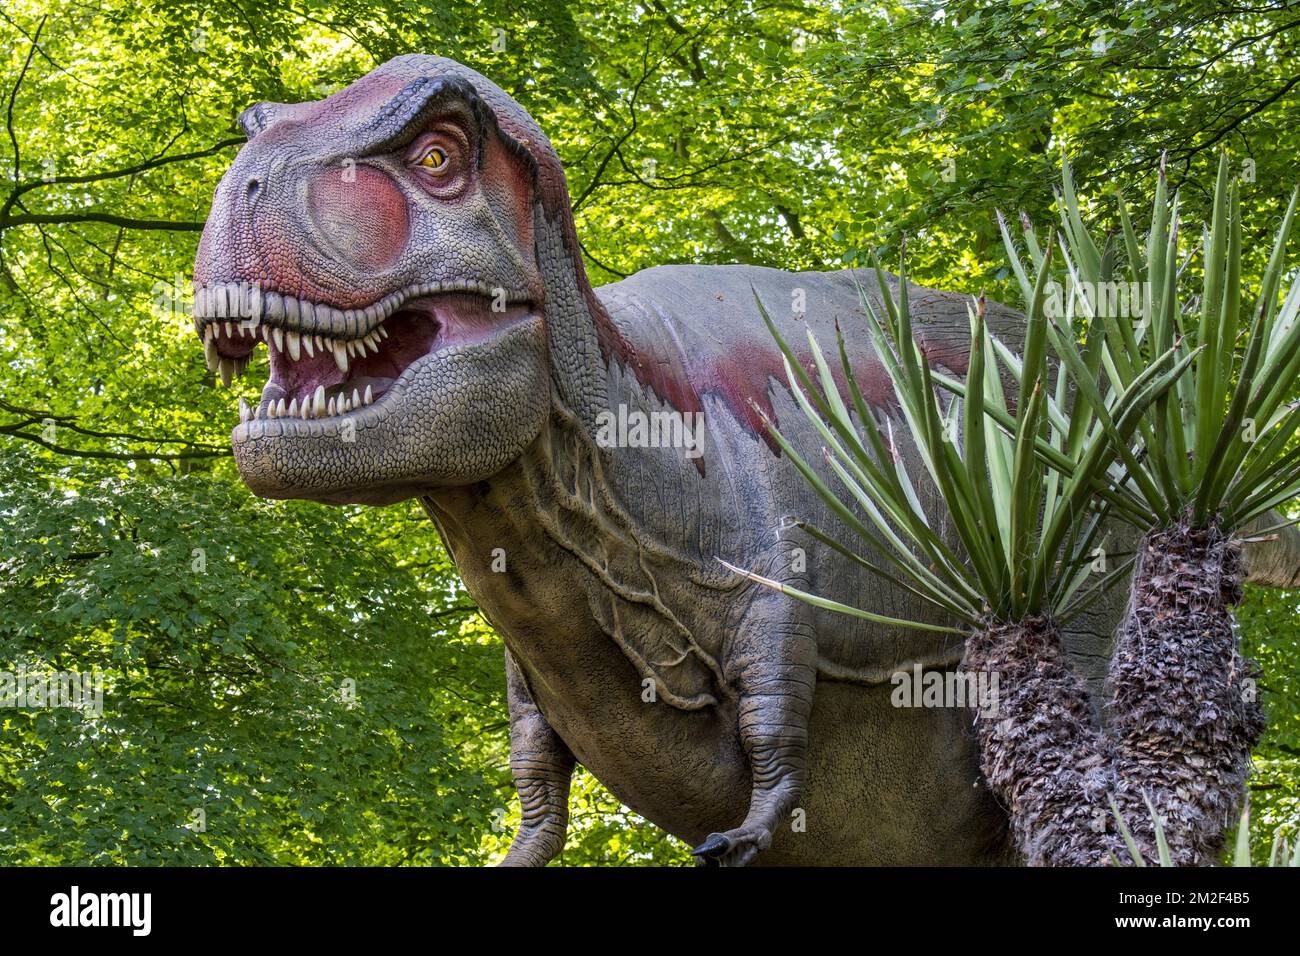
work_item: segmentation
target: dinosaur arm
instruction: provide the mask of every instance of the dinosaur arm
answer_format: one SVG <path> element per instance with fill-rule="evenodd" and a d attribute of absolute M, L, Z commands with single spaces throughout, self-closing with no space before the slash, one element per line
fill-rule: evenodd
<path fill-rule="evenodd" d="M 732 639 L 726 665 L 728 682 L 737 688 L 739 736 L 750 765 L 751 791 L 747 814 L 739 826 L 724 833 L 712 833 L 693 853 L 704 861 L 730 866 L 745 865 L 770 845 L 777 828 L 798 803 L 806 786 L 810 717 L 817 676 L 817 648 L 809 607 L 770 590 L 757 590 Z M 769 573 L 793 587 L 808 588 L 807 574 L 789 569 L 790 531 L 785 525 L 778 531 L 776 547 L 768 554 Z"/>
<path fill-rule="evenodd" d="M 568 817 L 568 798 L 575 757 L 547 722 L 534 701 L 519 667 L 507 649 L 506 654 L 507 692 L 510 717 L 510 764 L 513 781 L 521 801 L 521 825 L 502 864 L 506 866 L 543 866 L 559 853 L 565 842 Z"/>

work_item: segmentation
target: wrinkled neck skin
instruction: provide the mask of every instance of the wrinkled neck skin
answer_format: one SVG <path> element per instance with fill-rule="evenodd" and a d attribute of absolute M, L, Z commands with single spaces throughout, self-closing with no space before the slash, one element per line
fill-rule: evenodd
<path fill-rule="evenodd" d="M 647 412 L 666 408 L 601 351 L 595 316 L 559 221 L 550 223 L 538 209 L 537 249 L 547 281 L 545 313 L 551 364 L 552 411 L 541 433 L 516 461 L 491 478 L 471 486 L 433 490 L 422 499 L 470 591 L 492 621 L 538 620 L 549 608 L 569 602 L 573 613 L 582 614 L 589 597 L 571 585 L 575 564 L 585 567 L 611 597 L 643 603 L 648 592 L 656 614 L 693 644 L 689 629 L 666 603 L 681 604 L 665 592 L 661 600 L 657 581 L 673 575 L 711 592 L 727 592 L 739 582 L 708 554 L 688 553 L 679 542 L 695 540 L 687 531 L 702 518 L 698 486 L 706 481 L 697 464 L 682 448 L 601 447 L 597 440 L 601 415 L 619 407 Z M 628 487 L 651 488 L 683 503 L 670 527 L 633 495 L 621 493 Z"/>

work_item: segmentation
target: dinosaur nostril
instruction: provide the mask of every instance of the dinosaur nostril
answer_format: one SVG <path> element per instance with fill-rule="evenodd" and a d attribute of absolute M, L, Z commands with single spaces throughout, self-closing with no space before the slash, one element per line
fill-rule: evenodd
<path fill-rule="evenodd" d="M 250 177 L 247 183 L 246 190 L 246 196 L 249 201 L 254 200 L 261 190 L 261 185 L 260 180 L 256 177 Z"/>

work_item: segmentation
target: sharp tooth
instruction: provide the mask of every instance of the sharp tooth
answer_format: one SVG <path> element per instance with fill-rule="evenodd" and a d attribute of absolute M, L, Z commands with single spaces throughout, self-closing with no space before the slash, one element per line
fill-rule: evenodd
<path fill-rule="evenodd" d="M 310 399 L 304 398 L 302 405 L 299 412 L 299 416 L 304 420 L 308 419 L 311 415 L 311 403 Z"/>
<path fill-rule="evenodd" d="M 323 385 L 318 385 L 314 393 L 312 401 L 312 409 L 314 417 L 322 417 L 326 409 L 326 405 Z"/>
<path fill-rule="evenodd" d="M 284 332 L 279 328 L 274 328 L 272 333 L 277 351 L 284 352 Z"/>
<path fill-rule="evenodd" d="M 379 349 L 376 335 L 372 330 L 363 340 L 363 345 L 373 353 L 377 353 Z"/>
<path fill-rule="evenodd" d="M 311 337 L 316 349 L 323 352 L 326 351 L 326 346 L 321 335 L 312 335 Z"/>
<path fill-rule="evenodd" d="M 297 417 L 298 413 L 297 401 L 296 396 L 290 403 L 287 410 L 287 414 L 291 417 Z"/>
<path fill-rule="evenodd" d="M 348 370 L 349 364 L 346 346 L 344 342 L 337 340 L 333 340 L 332 345 L 334 357 L 339 370 L 345 374 Z"/>
<path fill-rule="evenodd" d="M 293 331 L 287 331 L 286 336 L 289 354 L 293 361 L 298 361 L 301 354 L 301 348 L 300 337 L 298 333 Z"/>
<path fill-rule="evenodd" d="M 327 402 L 326 408 L 326 412 L 329 417 L 333 417 L 336 413 L 335 408 L 335 397 L 330 397 Z"/>
<path fill-rule="evenodd" d="M 224 330 L 225 334 L 228 338 L 233 337 L 234 333 L 234 324 L 228 321 L 224 323 Z"/>
<path fill-rule="evenodd" d="M 285 417 L 288 411 L 285 400 L 282 397 L 277 404 L 277 417 Z"/>
<path fill-rule="evenodd" d="M 373 401 L 372 390 L 371 385 L 368 384 L 365 389 L 363 398 L 366 405 L 370 405 Z"/>
<path fill-rule="evenodd" d="M 351 399 L 351 408 L 359 408 L 361 405 L 361 396 L 358 389 L 354 388 Z"/>
<path fill-rule="evenodd" d="M 350 399 L 344 397 L 341 402 L 340 410 L 340 414 L 346 414 L 352 410 L 352 405 Z"/>
<path fill-rule="evenodd" d="M 314 357 L 313 336 L 309 335 L 301 335 L 301 341 L 302 345 L 309 357 Z"/>
<path fill-rule="evenodd" d="M 225 386 L 229 386 L 234 376 L 234 360 L 222 357 L 219 361 L 219 371 L 222 381 Z"/>
<path fill-rule="evenodd" d="M 243 423 L 248 421 L 250 417 L 250 411 L 248 405 L 242 397 L 238 401 L 238 406 L 240 422 Z"/>
<path fill-rule="evenodd" d="M 381 338 L 386 339 L 388 338 L 388 334 L 384 326 L 380 325 L 377 330 Z"/>
<path fill-rule="evenodd" d="M 215 372 L 218 370 L 220 360 L 215 341 L 215 334 L 206 340 L 204 345 L 206 363 L 209 370 Z"/>

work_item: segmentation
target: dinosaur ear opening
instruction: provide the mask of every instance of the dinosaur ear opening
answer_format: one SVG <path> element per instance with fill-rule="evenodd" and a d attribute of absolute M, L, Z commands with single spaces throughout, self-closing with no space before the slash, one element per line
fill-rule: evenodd
<path fill-rule="evenodd" d="M 252 105 L 239 114 L 237 122 L 247 137 L 251 139 L 263 132 L 277 121 L 288 107 L 285 103 L 263 102 Z"/>

